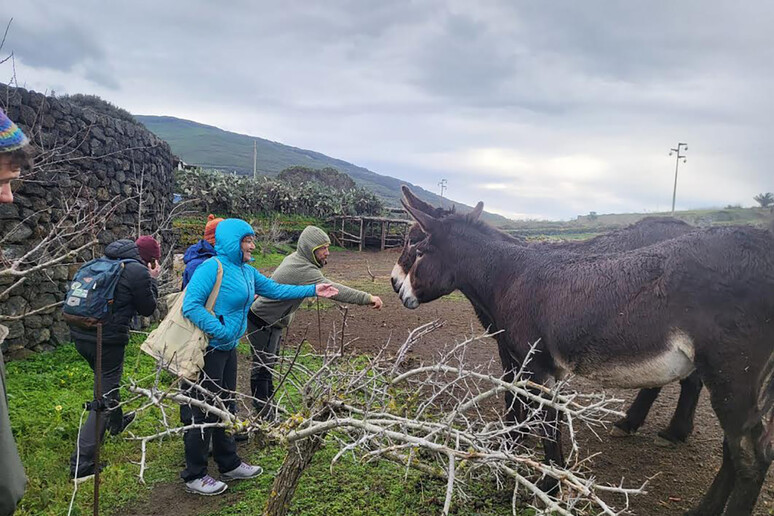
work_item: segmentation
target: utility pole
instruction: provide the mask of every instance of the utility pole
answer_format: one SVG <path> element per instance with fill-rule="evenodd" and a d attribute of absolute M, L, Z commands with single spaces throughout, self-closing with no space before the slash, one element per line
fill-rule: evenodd
<path fill-rule="evenodd" d="M 440 196 L 442 197 L 444 196 L 444 192 L 447 188 L 447 180 L 445 179 L 441 179 L 441 180 L 438 184 L 440 188 Z"/>
<path fill-rule="evenodd" d="M 684 154 L 681 154 L 681 150 L 683 152 L 688 150 L 687 143 L 679 142 L 677 148 L 671 148 L 669 155 L 675 154 L 676 156 L 675 176 L 673 192 L 672 207 L 671 213 L 674 217 L 676 194 L 677 182 L 679 163 L 682 158 L 684 164 L 687 160 Z"/>
<path fill-rule="evenodd" d="M 254 151 L 253 156 L 254 160 L 253 173 L 253 179 L 257 181 L 257 140 L 254 140 Z"/>

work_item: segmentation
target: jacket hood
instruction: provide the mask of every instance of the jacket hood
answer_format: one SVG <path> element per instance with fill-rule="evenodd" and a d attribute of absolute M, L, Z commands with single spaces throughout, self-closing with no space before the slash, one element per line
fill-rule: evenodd
<path fill-rule="evenodd" d="M 322 265 L 319 263 L 314 255 L 314 251 L 321 247 L 330 244 L 330 240 L 326 232 L 318 227 L 314 226 L 307 226 L 302 232 L 299 238 L 296 252 L 305 259 L 321 269 Z"/>
<path fill-rule="evenodd" d="M 134 241 L 127 239 L 120 239 L 107 245 L 105 249 L 105 256 L 111 259 L 134 259 L 141 263 L 143 263 L 137 246 Z"/>
<path fill-rule="evenodd" d="M 201 240 L 188 248 L 185 252 L 183 259 L 186 264 L 197 258 L 206 259 L 215 255 L 216 253 L 215 248 L 210 243 L 205 240 Z"/>
<path fill-rule="evenodd" d="M 241 242 L 245 236 L 252 236 L 255 234 L 253 229 L 246 221 L 239 219 L 226 219 L 218 224 L 216 230 L 216 242 L 215 249 L 218 256 L 222 257 L 235 264 L 240 266 L 244 263 L 242 259 Z"/>

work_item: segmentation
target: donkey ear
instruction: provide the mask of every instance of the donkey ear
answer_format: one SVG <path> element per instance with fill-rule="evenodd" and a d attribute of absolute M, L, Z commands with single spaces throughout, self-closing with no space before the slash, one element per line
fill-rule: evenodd
<path fill-rule="evenodd" d="M 482 201 L 479 201 L 473 210 L 469 213 L 469 217 L 473 220 L 478 220 L 481 215 L 483 211 L 483 207 L 484 205 Z"/>
<path fill-rule="evenodd" d="M 437 219 L 436 219 L 419 209 L 412 206 L 403 199 L 400 201 L 409 214 L 420 226 L 425 233 L 431 234 L 433 229 L 438 223 Z"/>
<path fill-rule="evenodd" d="M 435 212 L 435 208 L 429 204 L 422 200 L 417 197 L 406 185 L 402 185 L 401 189 L 405 200 L 409 205 L 427 214 L 432 214 Z"/>

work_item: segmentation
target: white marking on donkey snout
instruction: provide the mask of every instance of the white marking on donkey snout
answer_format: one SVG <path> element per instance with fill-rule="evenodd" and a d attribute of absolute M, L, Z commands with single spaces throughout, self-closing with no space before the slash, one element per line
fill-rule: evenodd
<path fill-rule="evenodd" d="M 400 265 L 396 263 L 392 271 L 391 276 L 392 283 L 394 288 L 396 288 L 399 292 L 404 282 L 406 277 L 405 273 Z"/>
<path fill-rule="evenodd" d="M 606 386 L 628 388 L 646 388 L 659 387 L 684 378 L 691 374 L 695 370 L 694 362 L 695 354 L 694 343 L 688 334 L 679 329 L 674 329 L 669 335 L 663 350 L 660 354 L 638 361 L 615 362 L 611 360 L 601 364 L 588 373 L 579 371 L 577 373 L 595 380 Z"/>
<path fill-rule="evenodd" d="M 411 272 L 406 277 L 400 289 L 399 295 L 405 307 L 412 309 L 416 308 L 420 305 L 413 291 L 413 288 L 411 284 Z"/>

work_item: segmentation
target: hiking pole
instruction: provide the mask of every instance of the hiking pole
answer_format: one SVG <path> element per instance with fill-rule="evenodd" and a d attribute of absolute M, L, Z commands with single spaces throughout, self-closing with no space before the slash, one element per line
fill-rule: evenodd
<path fill-rule="evenodd" d="M 96 360 L 95 371 L 95 398 L 96 402 L 95 415 L 95 426 L 96 446 L 94 456 L 94 483 L 93 516 L 99 516 L 99 498 L 100 476 L 100 447 L 101 443 L 100 424 L 102 405 L 102 383 L 101 379 L 102 371 L 102 324 L 98 322 L 97 327 Z"/>
<path fill-rule="evenodd" d="M 320 353 L 324 349 L 322 345 L 322 337 L 321 324 L 320 303 L 319 296 L 316 296 L 316 309 L 317 313 L 318 331 L 318 335 L 319 347 Z"/>

